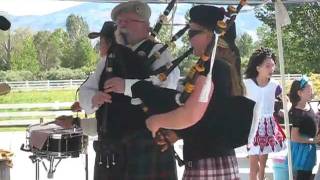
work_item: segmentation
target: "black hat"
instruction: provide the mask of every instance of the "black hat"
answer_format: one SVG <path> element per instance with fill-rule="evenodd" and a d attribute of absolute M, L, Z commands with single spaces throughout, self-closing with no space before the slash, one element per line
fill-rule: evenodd
<path fill-rule="evenodd" d="M 214 30 L 219 20 L 223 20 L 225 12 L 226 11 L 222 8 L 219 8 L 214 6 L 202 5 L 198 5 L 200 6 L 195 6 L 191 8 L 189 13 L 190 15 L 190 22 L 193 22 L 205 27 L 211 30 Z"/>
<path fill-rule="evenodd" d="M 8 30 L 11 26 L 11 22 L 10 24 L 9 20 L 7 20 L 4 16 L 0 16 L 0 29 L 5 31 Z"/>
<path fill-rule="evenodd" d="M 88 36 L 91 40 L 92 39 L 102 36 L 100 35 L 107 37 L 113 37 L 114 35 L 114 33 L 116 29 L 116 24 L 114 22 L 110 21 L 106 21 L 103 25 L 103 26 L 100 32 L 92 32 L 88 34 Z"/>

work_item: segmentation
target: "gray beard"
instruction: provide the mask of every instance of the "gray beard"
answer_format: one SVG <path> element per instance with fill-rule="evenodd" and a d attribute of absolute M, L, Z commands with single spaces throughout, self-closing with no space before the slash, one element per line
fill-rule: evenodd
<path fill-rule="evenodd" d="M 127 34 L 127 30 L 125 29 L 118 29 L 115 31 L 115 35 L 117 43 L 124 45 L 128 46 L 127 45 L 129 44 L 127 36 L 128 36 Z"/>

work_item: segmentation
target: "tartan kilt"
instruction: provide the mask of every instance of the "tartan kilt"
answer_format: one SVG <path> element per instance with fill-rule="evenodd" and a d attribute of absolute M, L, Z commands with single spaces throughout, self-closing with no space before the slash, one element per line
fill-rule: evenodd
<path fill-rule="evenodd" d="M 148 131 L 139 132 L 139 133 L 128 141 L 126 142 L 127 156 L 127 160 L 125 176 L 125 180 L 177 180 L 177 176 L 176 163 L 173 155 L 173 149 L 165 151 L 166 152 L 161 152 L 159 146 L 155 145 L 150 132 Z"/>
<path fill-rule="evenodd" d="M 227 156 L 210 158 L 194 161 L 187 163 L 185 169 L 183 177 L 183 180 L 240 180 L 237 160 L 235 155 L 230 155 L 232 156 Z"/>
<path fill-rule="evenodd" d="M 105 164 L 101 166 L 99 163 L 99 159 L 97 156 L 96 158 L 94 176 L 94 180 L 177 180 L 177 176 L 176 163 L 173 155 L 173 150 L 161 152 L 159 147 L 156 145 L 154 143 L 150 132 L 146 131 L 141 131 L 133 135 L 121 143 L 121 149 L 125 149 L 121 152 L 117 165 L 111 168 L 106 168 Z"/>

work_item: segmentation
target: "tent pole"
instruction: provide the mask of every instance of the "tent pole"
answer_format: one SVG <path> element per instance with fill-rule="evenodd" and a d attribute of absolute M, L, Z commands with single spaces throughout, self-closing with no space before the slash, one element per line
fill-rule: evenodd
<path fill-rule="evenodd" d="M 279 9 L 277 4 L 281 4 L 281 0 L 277 0 L 275 3 L 276 21 L 277 40 L 278 46 L 278 52 L 280 68 L 281 80 L 282 87 L 283 89 L 282 94 L 284 113 L 285 131 L 286 133 L 288 145 L 288 164 L 289 180 L 293 180 L 292 165 L 291 145 L 290 142 L 291 137 L 290 134 L 290 129 L 289 124 L 287 100 L 286 96 L 285 75 L 284 59 L 283 55 L 283 51 L 282 36 L 281 25 L 279 21 L 279 18 L 281 18 L 279 15 Z"/>

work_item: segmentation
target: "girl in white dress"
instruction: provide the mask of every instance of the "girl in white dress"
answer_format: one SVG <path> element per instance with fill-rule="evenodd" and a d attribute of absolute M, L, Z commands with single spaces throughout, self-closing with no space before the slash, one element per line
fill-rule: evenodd
<path fill-rule="evenodd" d="M 272 152 L 277 152 L 285 148 L 284 140 L 285 136 L 281 128 L 274 118 L 273 116 L 276 97 L 280 95 L 282 90 L 279 84 L 274 80 L 271 77 L 275 69 L 275 62 L 276 58 L 269 48 L 260 48 L 255 51 L 250 58 L 247 69 L 245 73 L 246 77 L 244 83 L 246 87 L 246 96 L 256 102 L 255 108 L 255 112 L 248 140 L 248 151 L 250 162 L 250 180 L 257 180 L 255 179 L 264 180 L 266 162 L 268 157 L 268 154 Z"/>

